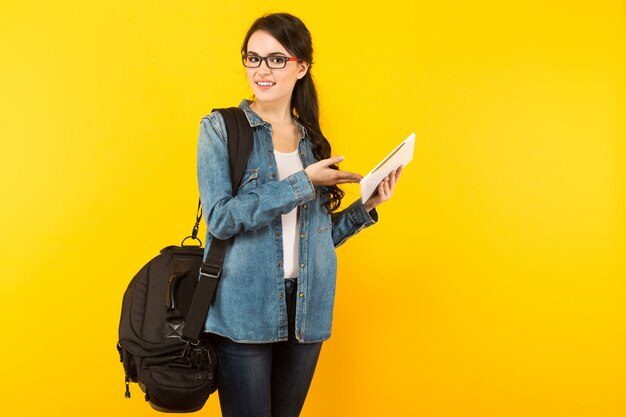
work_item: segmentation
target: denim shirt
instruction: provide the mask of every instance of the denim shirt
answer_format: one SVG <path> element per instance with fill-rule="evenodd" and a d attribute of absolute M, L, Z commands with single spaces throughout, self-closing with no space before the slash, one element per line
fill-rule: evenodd
<path fill-rule="evenodd" d="M 285 298 L 281 215 L 299 207 L 298 234 L 298 260 L 299 268 L 297 293 L 295 337 L 300 342 L 316 342 L 329 339 L 331 332 L 337 265 L 335 248 L 363 229 L 377 222 L 378 216 L 375 210 L 368 212 L 359 199 L 340 212 L 329 213 L 320 194 L 321 189 L 313 186 L 304 170 L 279 181 L 272 140 L 271 124 L 264 121 L 251 109 L 247 100 L 243 100 L 239 106 L 243 110 L 254 132 L 252 151 L 236 196 L 232 195 L 226 132 L 223 117 L 217 112 L 205 116 L 201 122 L 198 144 L 198 182 L 207 229 L 205 258 L 213 236 L 222 239 L 234 237 L 226 252 L 220 281 L 205 323 L 205 331 L 221 335 L 241 343 L 264 343 L 288 340 L 288 322 Z M 297 146 L 304 168 L 316 161 L 306 129 L 296 120 L 301 136 Z"/>

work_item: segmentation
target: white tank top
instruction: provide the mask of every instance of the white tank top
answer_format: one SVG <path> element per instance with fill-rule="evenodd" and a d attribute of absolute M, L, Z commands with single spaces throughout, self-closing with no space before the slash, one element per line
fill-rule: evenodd
<path fill-rule="evenodd" d="M 283 258 L 284 274 L 285 278 L 297 278 L 298 274 L 298 240 L 297 236 L 298 220 L 298 207 L 286 214 L 282 215 L 283 247 Z M 303 166 L 298 153 L 297 148 L 294 152 L 286 153 L 279 152 L 275 150 L 274 152 L 277 164 L 279 181 L 299 171 L 303 170 Z"/>

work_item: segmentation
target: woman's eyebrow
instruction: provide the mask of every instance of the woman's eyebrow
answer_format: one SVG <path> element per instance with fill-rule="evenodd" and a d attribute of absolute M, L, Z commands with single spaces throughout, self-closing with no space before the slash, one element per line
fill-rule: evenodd
<path fill-rule="evenodd" d="M 288 55 L 282 52 L 273 52 L 268 55 L 269 56 L 276 56 L 278 55 L 282 56 L 286 56 Z M 257 53 L 257 52 L 249 50 L 247 53 L 249 54 L 253 54 L 259 56 L 261 55 Z"/>

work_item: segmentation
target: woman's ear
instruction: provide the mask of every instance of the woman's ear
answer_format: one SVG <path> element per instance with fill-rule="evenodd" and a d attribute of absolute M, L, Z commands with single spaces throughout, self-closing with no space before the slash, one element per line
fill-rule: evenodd
<path fill-rule="evenodd" d="M 300 61 L 297 63 L 298 67 L 297 79 L 302 79 L 306 74 L 308 70 L 310 65 L 308 62 L 304 61 Z"/>

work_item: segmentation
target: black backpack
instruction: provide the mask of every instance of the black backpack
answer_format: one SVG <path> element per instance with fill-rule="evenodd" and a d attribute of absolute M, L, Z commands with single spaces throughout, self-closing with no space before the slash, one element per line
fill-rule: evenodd
<path fill-rule="evenodd" d="M 204 322 L 219 280 L 226 247 L 230 240 L 213 239 L 204 263 L 202 243 L 197 237 L 199 223 L 202 216 L 202 209 L 199 201 L 196 221 L 191 235 L 184 239 L 180 246 L 167 246 L 138 272 L 127 287 L 123 299 L 117 348 L 125 371 L 126 397 L 130 398 L 129 382 L 137 382 L 145 395 L 145 399 L 154 409 L 164 412 L 193 412 L 202 408 L 210 395 L 217 389 L 216 371 L 217 357 L 208 335 L 203 332 Z M 253 132 L 243 111 L 237 108 L 217 109 L 224 117 L 228 139 L 229 160 L 234 196 L 251 152 L 253 141 Z M 185 245 L 186 240 L 199 241 L 199 245 Z"/>

